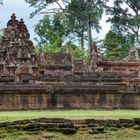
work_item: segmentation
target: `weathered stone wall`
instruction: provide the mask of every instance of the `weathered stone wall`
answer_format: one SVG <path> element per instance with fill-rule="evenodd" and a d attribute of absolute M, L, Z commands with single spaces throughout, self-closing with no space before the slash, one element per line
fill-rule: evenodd
<path fill-rule="evenodd" d="M 70 64 L 71 66 L 72 60 L 71 56 L 72 57 L 70 54 L 64 53 L 48 53 L 44 56 L 46 57 L 47 65 L 63 65 Z"/>
<path fill-rule="evenodd" d="M 66 108 L 72 109 L 70 108 L 77 109 L 82 109 L 80 108 L 89 109 L 140 109 L 140 97 L 139 95 L 129 94 L 125 95 L 127 94 L 106 93 L 98 93 L 98 92 L 94 94 L 92 93 L 85 94 L 87 93 L 80 94 L 79 93 L 65 94 L 56 94 L 55 96 L 56 104 L 56 108 Z"/>
<path fill-rule="evenodd" d="M 108 86 L 104 87 L 100 86 L 91 87 L 89 86 L 81 88 L 83 87 L 78 88 L 80 87 L 77 86 L 73 87 L 61 86 L 63 87 L 45 86 L 39 86 L 21 85 L 11 86 L 5 85 L 7 86 L 0 86 L 0 110 L 15 110 L 42 109 L 56 108 L 67 109 L 140 109 L 140 91 L 138 87 L 134 89 L 135 88 L 131 88 L 125 87 L 125 91 L 123 88 L 112 86 Z M 4 91 L 2 87 L 6 89 Z"/>
<path fill-rule="evenodd" d="M 0 110 L 20 110 L 37 109 L 45 109 L 51 107 L 49 106 L 50 104 L 50 96 L 47 94 L 43 93 L 29 92 L 30 91 L 26 92 L 18 92 L 20 91 L 16 92 L 15 91 L 10 93 L 6 92 L 4 93 L 0 93 Z"/>

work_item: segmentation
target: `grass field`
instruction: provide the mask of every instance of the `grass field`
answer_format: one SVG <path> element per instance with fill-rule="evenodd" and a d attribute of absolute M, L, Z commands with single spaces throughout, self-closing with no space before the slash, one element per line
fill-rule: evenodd
<path fill-rule="evenodd" d="M 106 140 L 106 138 L 109 140 L 123 140 L 121 139 L 130 140 L 139 140 L 140 138 L 140 131 L 137 131 L 132 128 L 124 128 L 113 131 L 114 130 L 107 130 L 107 132 L 102 134 L 92 135 L 85 131 L 79 131 L 74 135 L 65 135 L 61 133 L 56 132 L 42 131 L 34 132 L 18 131 L 13 129 L 7 128 L 9 129 L 0 129 L 0 140 L 46 140 L 44 139 L 51 140 L 100 140 Z M 140 118 L 140 110 L 44 110 L 40 111 L 9 111 L 11 112 L 5 111 L 1 111 L 0 114 L 0 122 L 26 119 L 41 118 L 56 118 L 75 119 L 83 119 L 87 118 L 104 119 L 112 119 L 127 118 L 131 119 L 132 118 Z"/>
<path fill-rule="evenodd" d="M 36 132 L 27 132 L 10 130 L 0 130 L 0 140 L 140 140 L 140 132 L 138 131 L 136 131 L 131 128 L 123 128 L 123 129 L 116 131 L 111 131 L 107 133 L 99 134 L 89 134 L 86 132 L 77 132 L 76 134 L 72 135 L 65 135 L 61 133 L 57 132 L 44 131 Z"/>
<path fill-rule="evenodd" d="M 87 118 L 104 119 L 111 119 L 128 118 L 140 118 L 140 110 L 45 110 L 41 111 L 11 111 L 9 112 L 5 111 L 1 111 L 0 114 L 0 122 L 6 121 L 10 121 L 26 119 L 41 118 L 43 117 L 48 118 L 57 118 L 74 119 L 83 119 Z"/>

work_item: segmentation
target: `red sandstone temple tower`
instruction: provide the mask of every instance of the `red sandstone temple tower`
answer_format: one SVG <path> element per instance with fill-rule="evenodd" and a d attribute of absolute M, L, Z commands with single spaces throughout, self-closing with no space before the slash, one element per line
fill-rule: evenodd
<path fill-rule="evenodd" d="M 37 64 L 35 55 L 32 41 L 30 41 L 30 35 L 25 24 L 24 23 L 23 19 L 20 19 L 20 21 L 16 20 L 16 18 L 15 14 L 12 14 L 11 18 L 8 22 L 7 24 L 7 28 L 5 28 L 3 38 L 2 36 L 0 51 L 0 76 L 13 77 L 15 77 L 15 81 L 19 81 L 22 77 L 26 77 L 25 79 L 29 79 L 27 77 L 33 74 L 36 73 L 34 68 L 36 68 L 36 64 Z"/>

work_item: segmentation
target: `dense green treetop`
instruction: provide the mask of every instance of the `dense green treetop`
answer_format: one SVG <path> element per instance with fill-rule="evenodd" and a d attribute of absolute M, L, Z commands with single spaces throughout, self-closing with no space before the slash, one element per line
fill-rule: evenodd
<path fill-rule="evenodd" d="M 36 41 L 37 41 L 39 45 L 43 47 L 45 45 L 47 45 L 51 47 L 62 47 L 62 43 L 63 43 L 67 34 L 67 32 L 65 22 L 65 15 L 62 14 L 64 13 L 57 13 L 52 17 L 50 17 L 46 15 L 43 19 L 39 21 L 39 22 L 35 27 L 35 31 L 38 36 L 36 39 Z"/>
<path fill-rule="evenodd" d="M 114 4 L 113 7 L 109 7 L 108 10 L 109 14 L 113 16 L 108 20 L 112 23 L 113 23 L 114 30 L 115 30 L 120 33 L 123 34 L 125 34 L 127 37 L 127 33 L 130 32 L 135 35 L 136 39 L 136 41 L 140 43 L 140 0 L 114 0 Z"/>
<path fill-rule="evenodd" d="M 127 38 L 123 36 L 122 36 L 116 32 L 111 30 L 106 34 L 104 41 L 103 42 L 103 43 L 105 51 L 105 55 L 110 58 L 121 59 L 125 57 L 128 53 L 128 52 L 132 45 L 131 46 L 132 39 L 131 41 L 132 37 L 132 36 L 128 36 L 128 38 Z M 133 41 L 134 41 L 134 37 L 133 36 Z"/>

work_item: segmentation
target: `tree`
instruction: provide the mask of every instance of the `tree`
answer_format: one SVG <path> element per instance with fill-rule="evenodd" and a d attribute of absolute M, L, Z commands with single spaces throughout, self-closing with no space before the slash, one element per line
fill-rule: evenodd
<path fill-rule="evenodd" d="M 58 13 L 56 14 L 52 17 L 47 16 L 47 15 L 41 20 L 40 21 L 35 27 L 35 31 L 38 36 L 39 37 L 35 38 L 39 45 L 42 46 L 42 47 L 48 45 L 46 46 L 55 47 L 62 47 L 62 43 L 64 43 L 65 39 L 65 38 L 67 35 L 67 30 L 65 28 L 65 15 L 62 13 Z"/>
<path fill-rule="evenodd" d="M 37 43 L 38 41 L 38 46 L 37 45 L 35 48 L 35 52 L 38 54 L 40 50 L 39 47 L 37 47 L 40 46 L 42 47 L 44 52 L 46 53 L 50 52 L 65 52 L 68 50 L 70 50 L 72 53 L 74 57 L 74 59 L 80 59 L 84 57 L 84 50 L 80 50 L 80 48 L 71 41 L 66 42 L 66 37 L 71 33 L 71 29 L 72 28 L 66 27 L 70 25 L 69 24 L 65 15 L 66 14 L 61 13 L 57 13 L 52 16 L 44 16 L 44 17 L 35 27 L 35 32 L 36 32 L 38 36 L 36 39 Z"/>
<path fill-rule="evenodd" d="M 85 29 L 85 24 L 87 25 L 86 32 L 87 30 L 89 49 L 91 46 L 92 41 L 91 28 L 93 27 L 99 31 L 99 21 L 101 18 L 103 11 L 104 6 L 105 8 L 105 4 L 107 0 L 71 0 L 62 0 L 62 2 L 66 3 L 66 5 L 64 9 L 60 4 L 58 0 L 24 0 L 27 2 L 32 6 L 36 8 L 36 10 L 32 15 L 36 14 L 42 10 L 42 9 L 46 8 L 46 6 L 52 3 L 57 3 L 55 4 L 59 5 L 60 9 L 61 10 L 68 15 L 69 15 L 69 18 L 72 24 L 70 25 L 75 25 L 71 27 L 73 27 L 73 32 L 74 30 L 76 34 L 77 33 L 78 37 L 79 35 L 81 39 L 81 48 L 85 48 L 83 47 L 84 41 L 84 37 L 83 33 Z M 79 27 L 77 26 L 79 23 Z"/>
<path fill-rule="evenodd" d="M 31 6 L 35 8 L 35 11 L 31 13 L 31 17 L 32 17 L 37 14 L 40 13 L 44 8 L 45 10 L 47 6 L 53 3 L 57 4 L 62 12 L 64 10 L 62 6 L 63 5 L 61 5 L 59 0 L 26 0 L 24 1 L 30 4 L 30 6 Z M 70 0 L 60 0 L 64 3 L 67 3 L 68 4 Z"/>
<path fill-rule="evenodd" d="M 64 48 L 69 50 L 69 52 L 70 50 L 73 56 L 73 59 L 76 60 L 80 60 L 84 58 L 85 60 L 86 56 L 86 52 L 83 48 L 82 50 L 76 45 L 70 41 L 68 41 L 64 46 Z"/>
<path fill-rule="evenodd" d="M 78 37 L 80 41 L 79 45 L 80 43 L 80 47 L 82 51 L 84 48 L 84 40 L 86 37 L 84 33 L 87 30 L 86 25 L 84 19 L 82 14 L 81 16 L 81 14 L 85 8 L 84 6 L 84 2 L 83 4 L 81 3 L 85 1 L 84 0 L 78 1 L 80 0 L 71 0 L 71 3 L 67 5 L 65 11 L 67 14 L 66 13 L 68 21 L 67 24 L 68 22 L 68 27 L 70 28 L 70 32 L 74 34 L 76 34 L 77 38 Z"/>
<path fill-rule="evenodd" d="M 91 28 L 97 29 L 96 30 L 98 33 L 100 28 L 99 23 L 99 21 L 101 18 L 103 12 L 103 8 L 105 4 L 105 1 L 95 0 L 94 1 L 88 0 L 71 0 L 71 4 L 70 2 L 66 7 L 65 11 L 68 13 L 68 18 L 69 16 L 70 21 L 72 21 L 71 25 L 75 25 L 75 28 L 74 26 L 73 30 L 77 35 L 80 39 L 80 45 L 83 50 L 84 46 L 83 48 L 84 40 L 84 32 L 87 31 L 88 39 L 88 46 L 90 49 L 92 41 Z"/>
<path fill-rule="evenodd" d="M 113 7 L 109 7 L 107 11 L 111 15 L 113 16 L 107 21 L 109 21 L 113 24 L 114 30 L 124 35 L 125 32 L 125 36 L 127 32 L 134 34 L 136 38 L 136 43 L 137 41 L 140 45 L 140 0 L 114 0 L 114 5 Z"/>
<path fill-rule="evenodd" d="M 131 42 L 130 38 L 132 39 L 132 37 L 129 37 L 127 39 L 119 34 L 111 30 L 106 34 L 104 41 L 103 42 L 103 43 L 105 51 L 106 52 L 104 52 L 107 57 L 112 58 L 119 59 L 123 58 L 127 55 L 129 50 L 131 46 Z"/>

